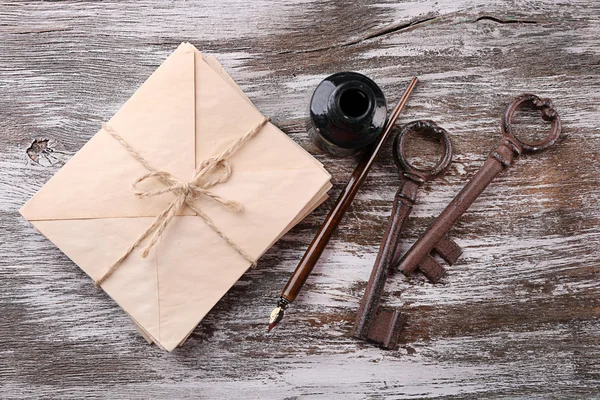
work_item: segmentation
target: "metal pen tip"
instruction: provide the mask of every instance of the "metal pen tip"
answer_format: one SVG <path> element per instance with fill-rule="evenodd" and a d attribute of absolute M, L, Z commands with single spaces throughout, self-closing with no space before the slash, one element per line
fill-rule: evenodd
<path fill-rule="evenodd" d="M 284 312 L 282 307 L 281 306 L 277 306 L 272 312 L 271 310 L 271 316 L 269 319 L 269 328 L 266 332 L 271 332 L 271 329 L 275 328 L 275 327 L 283 318 L 283 314 Z"/>
<path fill-rule="evenodd" d="M 283 319 L 284 313 L 284 309 L 280 306 L 278 305 L 271 313 L 269 323 L 268 332 L 269 332 Z"/>
<path fill-rule="evenodd" d="M 283 297 L 281 297 L 277 303 L 277 307 L 271 312 L 268 330 L 269 333 L 283 318 L 285 309 L 290 305 L 290 301 Z"/>

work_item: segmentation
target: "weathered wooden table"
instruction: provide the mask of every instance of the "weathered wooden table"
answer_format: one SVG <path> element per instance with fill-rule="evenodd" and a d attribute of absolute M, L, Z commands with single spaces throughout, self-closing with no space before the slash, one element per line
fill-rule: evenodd
<path fill-rule="evenodd" d="M 600 4 L 592 1 L 483 1 L 467 0 L 352 2 L 323 0 L 291 1 L 128 1 L 0 2 L 0 398 L 80 398 L 85 395 L 110 398 L 262 398 L 266 399 L 441 398 L 598 398 L 600 386 Z M 315 85 L 329 73 L 355 69 L 379 82 L 392 104 L 413 74 L 422 80 L 400 121 L 430 118 L 451 132 L 457 152 L 449 174 L 425 187 L 402 243 L 407 248 L 452 198 L 498 144 L 500 115 L 508 101 L 525 91 L 553 98 L 564 123 L 562 140 L 542 154 L 522 158 L 490 187 L 454 229 L 452 236 L 466 250 L 443 284 L 434 286 L 418 275 L 408 278 L 396 273 L 386 287 L 385 304 L 403 308 L 409 317 L 397 351 L 383 351 L 348 335 L 384 230 L 398 178 L 388 145 L 302 293 L 279 328 L 267 335 L 266 321 L 277 297 L 332 202 L 328 201 L 277 243 L 210 313 L 181 349 L 169 354 L 145 343 L 120 308 L 93 285 L 88 277 L 18 214 L 18 208 L 80 148 L 182 40 L 218 58 L 260 109 L 287 133 L 320 160 L 333 175 L 335 198 L 356 163 L 355 159 L 334 159 L 324 155 L 308 140 L 304 128 L 308 100 Z M 418 141 L 417 152 L 428 148 Z"/>

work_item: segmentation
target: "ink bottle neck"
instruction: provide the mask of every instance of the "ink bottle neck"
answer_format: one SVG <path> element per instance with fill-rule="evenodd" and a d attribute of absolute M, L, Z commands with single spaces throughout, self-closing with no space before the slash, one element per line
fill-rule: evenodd
<path fill-rule="evenodd" d="M 331 94 L 329 98 L 328 109 L 331 120 L 334 124 L 341 128 L 354 129 L 359 129 L 370 123 L 373 117 L 373 111 L 375 103 L 375 95 L 372 89 L 363 83 L 355 80 L 345 82 L 339 85 Z"/>

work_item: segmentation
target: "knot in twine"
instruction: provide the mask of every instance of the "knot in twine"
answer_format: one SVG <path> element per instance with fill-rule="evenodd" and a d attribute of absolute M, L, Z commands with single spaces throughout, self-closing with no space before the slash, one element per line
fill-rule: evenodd
<path fill-rule="evenodd" d="M 140 253 L 143 258 L 147 257 L 150 251 L 161 237 L 165 229 L 185 204 L 200 217 L 210 227 L 243 257 L 254 265 L 256 261 L 251 258 L 248 254 L 222 232 L 205 213 L 195 206 L 194 201 L 202 196 L 208 197 L 232 211 L 240 212 L 244 209 L 237 201 L 227 200 L 211 192 L 209 188 L 229 180 L 232 172 L 231 166 L 226 159 L 232 155 L 250 139 L 255 136 L 268 121 L 265 117 L 255 127 L 237 140 L 228 148 L 216 156 L 204 160 L 197 166 L 190 181 L 180 181 L 168 172 L 158 170 L 153 167 L 112 128 L 107 124 L 103 124 L 103 128 L 115 138 L 130 154 L 150 172 L 133 181 L 132 192 L 140 198 L 157 196 L 167 193 L 175 194 L 175 199 L 157 216 L 151 226 L 126 250 L 125 254 L 114 263 L 103 276 L 96 281 L 96 286 L 99 286 L 110 277 L 128 256 L 147 238 L 152 235 L 148 244 Z M 138 189 L 138 185 L 144 181 L 153 178 L 159 180 L 165 187 L 157 189 Z M 219 167 L 220 174 L 215 173 Z"/>

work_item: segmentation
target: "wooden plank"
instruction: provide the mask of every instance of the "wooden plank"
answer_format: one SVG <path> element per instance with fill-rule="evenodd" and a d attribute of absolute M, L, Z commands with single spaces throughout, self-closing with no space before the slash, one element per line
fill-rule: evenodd
<path fill-rule="evenodd" d="M 465 0 L 353 2 L 322 0 L 273 2 L 244 0 L 167 2 L 157 0 L 127 1 L 0 2 L 0 342 L 0 398 L 60 397 L 175 398 L 291 398 L 591 398 L 600 392 L 600 206 L 598 194 L 600 163 L 600 4 L 583 0 L 506 2 Z M 398 180 L 389 149 L 383 154 L 302 293 L 279 328 L 266 335 L 266 321 L 280 291 L 326 213 L 329 201 L 280 240 L 213 310 L 182 348 L 169 355 L 145 343 L 120 309 L 65 256 L 18 215 L 18 208 L 60 168 L 97 130 L 181 41 L 188 41 L 217 58 L 263 112 L 317 158 L 333 175 L 335 198 L 353 168 L 356 159 L 334 159 L 319 153 L 303 131 L 307 105 L 313 88 L 326 74 L 351 69 L 374 77 L 393 104 L 412 74 L 422 79 L 401 121 L 430 118 L 451 132 L 457 152 L 449 174 L 424 187 L 401 246 L 407 248 L 475 172 L 498 141 L 500 116 L 508 100 L 525 91 L 553 98 L 564 123 L 563 136 L 557 146 L 541 154 L 522 158 L 487 190 L 450 234 L 465 251 L 442 285 L 431 285 L 421 276 L 394 275 L 386 288 L 385 305 L 400 307 L 409 315 L 398 351 L 383 351 L 349 337 L 353 320 L 381 239 Z M 416 162 L 433 155 L 426 143 L 416 142 Z"/>

